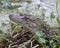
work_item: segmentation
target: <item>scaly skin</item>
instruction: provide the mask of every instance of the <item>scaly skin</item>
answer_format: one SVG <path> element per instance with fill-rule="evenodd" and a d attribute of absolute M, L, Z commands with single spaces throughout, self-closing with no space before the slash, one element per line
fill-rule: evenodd
<path fill-rule="evenodd" d="M 41 31 L 46 32 L 44 33 L 48 36 L 50 36 L 50 31 L 49 27 L 43 24 L 42 23 L 41 19 L 37 18 L 33 19 L 35 18 L 32 18 L 32 16 L 23 16 L 13 15 L 9 15 L 9 18 L 13 21 L 19 24 L 23 27 L 26 28 L 32 32 L 30 33 L 34 33 L 38 31 Z"/>

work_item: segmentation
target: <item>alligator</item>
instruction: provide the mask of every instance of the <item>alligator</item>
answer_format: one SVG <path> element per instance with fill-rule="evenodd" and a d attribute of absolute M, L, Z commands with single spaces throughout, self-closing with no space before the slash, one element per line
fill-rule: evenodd
<path fill-rule="evenodd" d="M 25 28 L 29 30 L 30 30 L 31 33 L 35 34 L 36 32 L 40 32 L 40 31 L 44 32 L 47 37 L 50 38 L 50 30 L 49 25 L 46 25 L 45 22 L 44 22 L 39 18 L 35 18 L 31 16 L 22 16 L 16 15 L 10 14 L 12 15 L 9 15 L 10 20 L 11 20 L 21 25 L 21 27 Z"/>

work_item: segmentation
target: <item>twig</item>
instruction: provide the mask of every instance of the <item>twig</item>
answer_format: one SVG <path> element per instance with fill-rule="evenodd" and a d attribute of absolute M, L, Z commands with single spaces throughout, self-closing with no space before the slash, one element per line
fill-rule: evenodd
<path fill-rule="evenodd" d="M 31 42 L 31 48 L 32 48 L 32 40 Z"/>
<path fill-rule="evenodd" d="M 31 43 L 31 48 L 32 48 L 33 43 L 32 45 L 32 43 L 36 40 L 32 40 Z"/>
<path fill-rule="evenodd" d="M 31 48 L 35 48 L 39 46 L 38 44 L 35 46 Z"/>

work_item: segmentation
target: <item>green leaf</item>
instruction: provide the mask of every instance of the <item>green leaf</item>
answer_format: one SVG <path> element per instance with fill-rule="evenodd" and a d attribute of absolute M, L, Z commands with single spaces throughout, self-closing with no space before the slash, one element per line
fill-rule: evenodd
<path fill-rule="evenodd" d="M 11 22 L 12 30 L 18 25 L 15 23 L 15 22 L 11 21 L 10 24 Z"/>
<path fill-rule="evenodd" d="M 39 36 L 37 37 L 43 36 L 43 32 L 39 31 L 41 32 L 36 32 L 35 35 Z"/>
<path fill-rule="evenodd" d="M 50 40 L 50 44 L 54 42 L 53 40 Z"/>
<path fill-rule="evenodd" d="M 44 46 L 41 48 L 50 48 L 48 46 Z"/>
<path fill-rule="evenodd" d="M 56 20 L 57 20 L 57 21 L 60 26 L 60 22 L 59 15 Z"/>
<path fill-rule="evenodd" d="M 27 46 L 23 45 L 18 48 L 27 48 L 25 47 Z"/>
<path fill-rule="evenodd" d="M 51 21 L 53 21 L 51 20 L 55 18 L 55 17 L 53 13 L 54 12 L 51 12 L 50 17 Z"/>
<path fill-rule="evenodd" d="M 38 42 L 41 43 L 46 43 L 46 40 L 43 38 L 39 38 Z"/>
<path fill-rule="evenodd" d="M 0 34 L 4 33 L 3 32 L 0 28 Z"/>
<path fill-rule="evenodd" d="M 13 29 L 17 31 L 15 32 L 19 32 L 21 30 L 21 26 L 19 25 L 18 25 Z"/>
<path fill-rule="evenodd" d="M 58 14 L 58 0 L 56 0 L 56 10 Z"/>
<path fill-rule="evenodd" d="M 30 43 L 31 41 L 32 40 L 29 40 L 23 44 L 26 45 Z"/>

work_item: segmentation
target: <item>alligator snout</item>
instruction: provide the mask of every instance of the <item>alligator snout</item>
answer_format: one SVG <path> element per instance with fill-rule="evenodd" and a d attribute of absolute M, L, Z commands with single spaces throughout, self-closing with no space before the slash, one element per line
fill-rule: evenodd
<path fill-rule="evenodd" d="M 15 22 L 22 22 L 24 17 L 25 16 L 13 15 L 9 15 L 10 20 L 14 21 Z"/>

